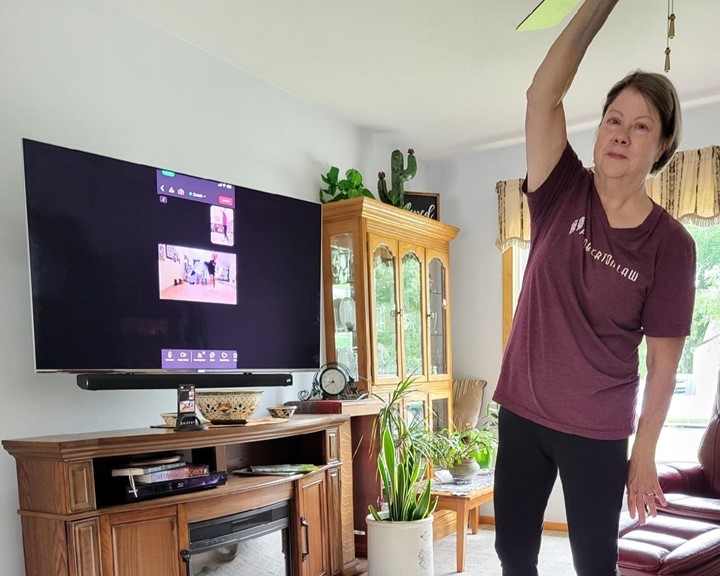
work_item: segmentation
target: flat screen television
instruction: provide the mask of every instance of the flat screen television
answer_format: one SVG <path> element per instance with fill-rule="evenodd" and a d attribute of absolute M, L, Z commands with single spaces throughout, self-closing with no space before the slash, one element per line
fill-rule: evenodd
<path fill-rule="evenodd" d="M 35 364 L 36 371 L 101 374 L 264 373 L 317 370 L 320 358 L 321 206 L 320 204 L 35 141 L 23 140 Z"/>

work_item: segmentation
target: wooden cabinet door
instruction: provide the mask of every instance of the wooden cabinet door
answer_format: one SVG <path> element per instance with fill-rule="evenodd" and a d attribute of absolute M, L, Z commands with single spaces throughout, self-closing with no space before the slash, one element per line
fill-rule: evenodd
<path fill-rule="evenodd" d="M 329 570 L 330 574 L 335 575 L 342 573 L 343 565 L 343 547 L 342 528 L 341 505 L 341 467 L 329 468 L 326 473 L 327 491 L 328 521 L 328 535 L 329 557 L 330 561 Z"/>
<path fill-rule="evenodd" d="M 107 515 L 101 518 L 101 538 L 103 554 L 103 576 L 180 576 L 181 563 L 177 509 L 173 506 Z"/>
<path fill-rule="evenodd" d="M 298 568 L 297 573 L 301 576 L 328 576 L 328 540 L 327 505 L 325 478 L 325 472 L 318 472 L 309 474 L 298 480 L 296 494 L 295 535 Z"/>
<path fill-rule="evenodd" d="M 91 519 L 69 522 L 67 526 L 69 549 L 69 576 L 102 576 L 101 563 L 100 531 L 98 518 Z"/>

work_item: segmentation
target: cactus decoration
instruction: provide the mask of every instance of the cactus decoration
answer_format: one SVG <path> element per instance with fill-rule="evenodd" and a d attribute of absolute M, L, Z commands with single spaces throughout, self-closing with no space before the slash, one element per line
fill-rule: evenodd
<path fill-rule="evenodd" d="M 404 203 L 404 182 L 411 179 L 416 175 L 417 169 L 417 164 L 413 149 L 408 149 L 407 168 L 404 167 L 403 153 L 399 150 L 393 150 L 391 157 L 391 178 L 392 188 L 388 191 L 384 172 L 378 172 L 378 191 L 380 199 L 384 202 L 402 208 L 409 209 L 410 205 Z"/>

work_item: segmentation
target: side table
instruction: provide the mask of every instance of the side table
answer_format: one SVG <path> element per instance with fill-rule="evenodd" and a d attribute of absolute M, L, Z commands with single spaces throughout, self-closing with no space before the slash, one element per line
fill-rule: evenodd
<path fill-rule="evenodd" d="M 494 476 L 492 470 L 480 474 L 469 483 L 457 484 L 452 481 L 448 482 L 433 481 L 432 488 L 432 495 L 438 497 L 437 509 L 456 511 L 456 558 L 457 572 L 464 572 L 466 543 L 467 539 L 467 528 L 469 520 L 472 534 L 477 534 L 479 519 L 478 507 L 492 500 L 494 487 Z"/>

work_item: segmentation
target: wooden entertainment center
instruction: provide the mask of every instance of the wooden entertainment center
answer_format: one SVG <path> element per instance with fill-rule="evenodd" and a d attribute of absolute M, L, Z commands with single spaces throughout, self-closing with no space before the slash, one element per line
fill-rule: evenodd
<path fill-rule="evenodd" d="M 355 574 L 357 564 L 353 540 L 352 471 L 349 415 L 297 415 L 285 422 L 248 426 L 215 426 L 203 431 L 176 432 L 172 429 L 150 428 L 6 440 L 1 444 L 16 460 L 20 514 L 22 525 L 26 576 L 184 576 L 189 573 L 184 557 L 190 545 L 188 527 L 191 523 L 217 518 L 282 502 L 290 502 L 290 563 L 293 576 L 328 576 Z M 143 458 L 166 453 L 181 453 L 184 459 L 229 472 L 225 486 L 129 503 L 109 480 L 109 468 L 122 459 Z M 239 476 L 232 473 L 249 465 L 315 463 L 317 471 L 289 476 Z"/>

